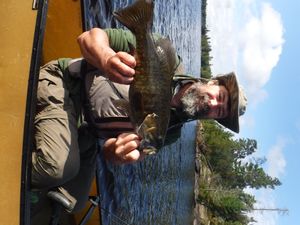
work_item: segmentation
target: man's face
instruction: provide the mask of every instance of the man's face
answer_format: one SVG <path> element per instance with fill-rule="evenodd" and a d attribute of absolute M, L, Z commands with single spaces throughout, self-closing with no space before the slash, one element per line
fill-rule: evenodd
<path fill-rule="evenodd" d="M 214 119 L 218 119 L 225 118 L 228 114 L 228 102 L 229 98 L 227 89 L 224 86 L 215 84 L 215 82 L 211 81 L 206 84 L 202 84 L 198 82 L 191 85 L 187 90 L 181 99 L 183 110 L 189 116 L 195 118 Z"/>

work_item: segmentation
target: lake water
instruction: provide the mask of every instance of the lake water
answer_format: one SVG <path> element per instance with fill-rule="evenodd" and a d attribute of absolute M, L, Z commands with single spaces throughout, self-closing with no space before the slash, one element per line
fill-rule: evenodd
<path fill-rule="evenodd" d="M 143 162 L 124 166 L 115 166 L 107 163 L 99 156 L 98 161 L 99 168 L 97 171 L 101 196 L 102 218 L 103 224 L 108 225 L 116 224 L 155 225 L 188 225 L 193 223 L 194 193 L 195 151 L 195 122 L 190 122 L 183 127 L 181 137 L 177 142 L 164 148 L 156 155 L 147 157 Z M 155 0 L 154 31 L 169 37 L 173 43 L 178 53 L 181 57 L 187 73 L 199 77 L 200 73 L 201 16 L 201 0 L 195 0 L 183 1 L 181 0 Z M 90 0 L 86 2 L 87 29 L 94 27 L 120 27 L 120 24 L 115 21 L 112 16 L 113 11 L 132 3 L 132 1 L 117 0 L 113 1 L 103 0 Z"/>

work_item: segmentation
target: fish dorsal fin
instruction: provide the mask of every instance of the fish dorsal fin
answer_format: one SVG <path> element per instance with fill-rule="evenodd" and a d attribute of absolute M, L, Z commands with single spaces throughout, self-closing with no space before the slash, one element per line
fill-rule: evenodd
<path fill-rule="evenodd" d="M 176 64 L 176 52 L 171 42 L 168 38 L 159 38 L 155 43 L 156 48 L 156 52 L 160 61 L 163 66 L 167 66 L 168 68 L 169 74 L 172 78 L 173 77 Z"/>
<path fill-rule="evenodd" d="M 115 12 L 113 14 L 115 17 L 117 19 L 124 25 L 134 33 L 139 29 L 147 30 L 151 30 L 152 26 L 153 13 L 154 3 L 150 0 L 138 0 L 131 5 L 125 8 Z"/>

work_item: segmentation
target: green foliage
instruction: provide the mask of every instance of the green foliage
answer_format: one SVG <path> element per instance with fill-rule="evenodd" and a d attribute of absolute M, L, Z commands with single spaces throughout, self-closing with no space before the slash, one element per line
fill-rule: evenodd
<path fill-rule="evenodd" d="M 239 159 L 243 159 L 249 155 L 250 155 L 255 152 L 255 151 L 257 148 L 257 141 L 253 139 L 239 139 L 238 142 L 239 148 L 235 150 L 234 151 L 235 158 Z"/>
<path fill-rule="evenodd" d="M 208 39 L 206 34 L 203 34 L 201 38 L 201 77 L 204 78 L 208 79 L 211 78 L 212 74 L 211 76 L 210 62 L 211 58 L 209 54 L 209 53 L 211 50 L 211 48 L 209 44 Z"/>
<path fill-rule="evenodd" d="M 282 184 L 281 183 L 278 179 L 279 178 L 273 178 L 267 174 L 265 172 L 260 166 L 261 165 L 256 163 L 251 162 L 247 162 L 243 164 L 239 160 L 234 166 L 234 173 L 236 174 L 236 178 L 232 184 L 234 186 L 241 187 L 239 188 L 249 187 L 257 189 L 262 188 L 269 188 L 274 189 L 276 185 L 277 186 Z"/>
<path fill-rule="evenodd" d="M 200 193 L 198 197 L 198 202 L 206 206 L 210 211 L 212 215 L 212 220 L 219 222 L 216 224 L 246 224 L 253 220 L 247 217 L 246 212 L 250 211 L 253 207 L 254 201 L 255 203 L 254 197 L 250 195 L 243 192 L 242 190 L 238 189 L 228 191 L 223 189 L 220 185 L 217 189 L 201 189 Z"/>
<path fill-rule="evenodd" d="M 201 69 L 200 73 L 202 78 L 210 79 L 212 76 L 210 65 L 210 59 L 211 61 L 210 53 L 211 49 L 209 41 L 208 32 L 207 28 L 206 27 L 206 1 L 202 1 L 202 17 L 201 36 Z"/>
<path fill-rule="evenodd" d="M 245 161 L 244 159 L 252 154 L 256 151 L 257 145 L 256 140 L 250 139 L 234 139 L 233 133 L 223 129 L 222 126 L 213 121 L 203 121 L 203 125 L 205 130 L 203 137 L 206 144 L 206 150 L 205 155 L 214 172 L 220 175 L 223 185 L 229 188 L 253 188 L 257 189 L 262 188 L 272 188 L 272 189 L 281 184 L 277 178 L 273 178 L 266 174 L 261 166 L 266 161 L 261 159 L 255 159 L 251 161 Z"/>
<path fill-rule="evenodd" d="M 211 214 L 211 220 L 213 224 L 248 224 L 254 220 L 248 217 L 246 213 L 252 210 L 255 202 L 254 197 L 242 191 L 246 188 L 274 188 L 281 184 L 279 180 L 270 176 L 263 170 L 262 165 L 267 159 L 261 158 L 249 158 L 257 149 L 257 144 L 256 140 L 250 139 L 235 139 L 233 133 L 225 129 L 215 121 L 210 121 L 206 120 L 201 122 L 204 130 L 202 136 L 206 148 L 201 152 L 212 172 L 209 183 L 202 182 L 197 201 L 208 208 Z"/>

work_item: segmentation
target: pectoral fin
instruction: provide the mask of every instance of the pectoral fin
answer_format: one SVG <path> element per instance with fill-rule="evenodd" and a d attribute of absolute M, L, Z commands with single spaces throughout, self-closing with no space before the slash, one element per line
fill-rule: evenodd
<path fill-rule="evenodd" d="M 156 147 L 155 146 L 158 126 L 157 128 L 157 118 L 158 118 L 157 114 L 153 113 L 152 114 L 148 114 L 145 118 L 143 122 L 137 130 L 137 132 L 143 139 L 141 142 L 140 146 L 140 150 L 144 153 L 148 155 L 154 154 L 158 151 Z"/>
<path fill-rule="evenodd" d="M 140 136 L 144 138 L 144 139 L 148 137 L 153 138 L 153 135 L 154 133 L 157 129 L 156 124 L 157 126 L 156 120 L 158 116 L 154 113 L 150 114 L 148 114 L 145 118 L 141 125 L 138 127 L 137 132 Z M 147 139 L 146 141 L 148 141 Z"/>

